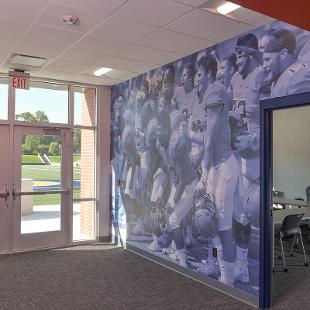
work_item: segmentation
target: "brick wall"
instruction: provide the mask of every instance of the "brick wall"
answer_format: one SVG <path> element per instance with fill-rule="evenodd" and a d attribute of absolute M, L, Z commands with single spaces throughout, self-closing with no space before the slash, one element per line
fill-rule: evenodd
<path fill-rule="evenodd" d="M 92 198 L 95 196 L 94 167 L 94 162 L 95 158 L 94 153 L 95 149 L 94 138 L 94 130 L 81 129 L 81 158 L 80 162 L 81 172 L 81 198 Z M 95 111 L 96 89 L 87 89 L 84 90 L 82 98 L 82 126 L 95 126 Z M 95 226 L 94 219 L 94 202 L 80 202 L 80 232 L 90 238 L 94 238 L 94 230 Z"/>

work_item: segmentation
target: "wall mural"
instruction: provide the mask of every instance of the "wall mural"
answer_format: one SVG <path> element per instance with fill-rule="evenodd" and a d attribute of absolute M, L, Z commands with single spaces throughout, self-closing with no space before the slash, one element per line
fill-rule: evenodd
<path fill-rule="evenodd" d="M 112 214 L 114 225 L 126 230 L 125 235 L 127 243 L 199 273 L 258 296 L 259 290 L 260 171 L 259 166 L 260 158 L 259 107 L 260 99 L 281 96 L 310 91 L 310 33 L 281 22 L 274 23 L 196 53 L 113 87 L 112 92 L 112 159 L 115 182 L 119 183 L 115 189 Z"/>

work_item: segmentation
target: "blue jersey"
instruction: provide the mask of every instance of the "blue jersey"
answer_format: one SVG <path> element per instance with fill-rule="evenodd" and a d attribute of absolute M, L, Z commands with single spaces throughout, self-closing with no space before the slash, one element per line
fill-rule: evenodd
<path fill-rule="evenodd" d="M 262 83 L 266 79 L 266 74 L 265 70 L 261 67 L 257 67 L 254 71 L 249 74 L 245 79 L 239 73 L 235 73 L 232 79 L 231 84 L 233 99 L 232 110 L 238 112 L 243 119 L 246 125 L 246 129 L 249 134 L 256 133 L 259 131 L 259 117 L 260 109 L 259 105 L 260 101 L 260 91 Z"/>
<path fill-rule="evenodd" d="M 218 137 L 216 137 L 213 156 L 212 161 L 212 165 L 215 166 L 225 161 L 232 154 L 231 143 L 231 134 L 229 122 L 228 118 L 229 104 L 228 94 L 222 82 L 216 81 L 209 86 L 206 91 L 203 100 L 203 105 L 207 110 L 213 107 L 221 107 L 219 119 L 220 123 L 221 121 Z M 206 132 L 208 135 L 213 133 Z"/>

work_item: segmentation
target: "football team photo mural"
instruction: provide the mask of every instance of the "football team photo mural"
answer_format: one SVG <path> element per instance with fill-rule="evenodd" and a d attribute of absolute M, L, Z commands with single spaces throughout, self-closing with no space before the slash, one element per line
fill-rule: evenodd
<path fill-rule="evenodd" d="M 257 296 L 259 292 L 260 171 L 260 131 L 259 107 L 261 99 L 288 95 L 310 91 L 310 36 L 308 32 L 280 22 L 274 23 L 242 35 L 156 69 L 112 88 L 112 159 L 114 179 L 119 184 L 115 188 L 112 215 L 115 224 L 126 228 L 126 243 L 231 286 Z"/>

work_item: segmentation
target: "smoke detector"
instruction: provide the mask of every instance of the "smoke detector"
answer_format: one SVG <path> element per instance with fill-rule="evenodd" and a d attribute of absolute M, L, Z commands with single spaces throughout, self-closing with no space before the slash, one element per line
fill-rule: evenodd
<path fill-rule="evenodd" d="M 79 17 L 74 15 L 65 15 L 62 17 L 62 21 L 67 24 L 72 25 L 79 25 L 80 21 Z"/>

